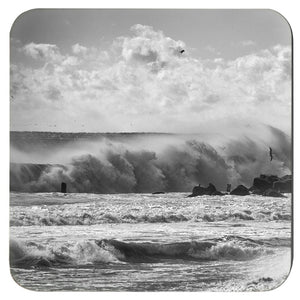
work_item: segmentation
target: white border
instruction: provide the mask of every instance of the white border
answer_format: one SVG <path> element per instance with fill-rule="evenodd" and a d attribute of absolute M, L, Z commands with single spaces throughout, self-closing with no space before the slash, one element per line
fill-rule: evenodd
<path fill-rule="evenodd" d="M 8 259 L 9 221 L 8 189 L 9 167 L 9 55 L 9 33 L 11 25 L 18 15 L 27 10 L 34 8 L 246 8 L 271 8 L 281 13 L 289 22 L 293 30 L 294 44 L 294 116 L 300 115 L 297 103 L 297 72 L 299 65 L 296 54 L 299 35 L 299 9 L 295 0 L 254 0 L 248 1 L 226 0 L 194 1 L 188 0 L 180 1 L 176 0 L 170 1 L 158 0 L 130 1 L 132 0 L 122 1 L 113 0 L 107 1 L 97 1 L 87 0 L 83 1 L 47 0 L 27 0 L 23 1 L 9 0 L 9 4 L 2 3 L 1 16 L 0 20 L 1 46 L 0 50 L 1 82 L 0 120 L 1 124 L 1 156 L 0 168 L 1 198 L 1 214 L 0 218 L 1 238 L 0 273 L 1 293 L 3 298 L 16 299 L 38 299 L 42 297 L 46 299 L 56 298 L 63 299 L 81 299 L 85 297 L 92 299 L 106 298 L 111 299 L 122 297 L 122 299 L 140 298 L 152 300 L 153 297 L 170 297 L 174 298 L 188 297 L 195 300 L 201 297 L 207 297 L 211 299 L 234 300 L 241 297 L 263 299 L 297 299 L 300 274 L 299 254 L 297 255 L 299 248 L 299 238 L 297 238 L 299 223 L 296 217 L 300 218 L 298 201 L 297 185 L 298 181 L 297 171 L 299 166 L 296 154 L 294 158 L 295 176 L 294 211 L 295 215 L 294 226 L 294 261 L 292 271 L 286 282 L 280 287 L 271 292 L 227 293 L 213 293 L 209 292 L 189 293 L 157 293 L 137 293 L 87 292 L 32 292 L 18 286 L 10 276 Z M 299 152 L 299 143 L 294 133 L 294 153 Z M 295 118 L 294 131 L 298 133 L 299 123 Z"/>

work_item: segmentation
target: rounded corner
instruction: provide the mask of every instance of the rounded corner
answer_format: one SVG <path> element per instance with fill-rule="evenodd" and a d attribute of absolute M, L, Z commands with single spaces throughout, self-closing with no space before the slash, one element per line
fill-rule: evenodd
<path fill-rule="evenodd" d="M 277 15 L 282 19 L 284 20 L 284 22 L 288 25 L 290 32 L 292 42 L 293 40 L 293 30 L 290 24 L 290 23 L 286 17 L 280 12 L 275 9 L 270 8 L 268 9 L 271 13 L 272 12 Z"/>
<path fill-rule="evenodd" d="M 36 292 L 36 290 L 32 289 L 29 288 L 24 286 L 19 282 L 18 282 L 13 273 L 13 271 L 11 267 L 9 265 L 9 273 L 12 281 L 19 287 L 25 290 L 29 291 Z"/>
<path fill-rule="evenodd" d="M 282 287 L 285 283 L 289 277 L 293 266 L 293 256 L 291 259 L 290 267 L 288 272 L 277 285 L 273 286 L 269 289 L 264 290 L 263 292 L 271 292 Z"/>
<path fill-rule="evenodd" d="M 13 22 L 10 28 L 9 35 L 10 33 L 10 37 L 12 32 L 12 31 L 14 27 L 24 16 L 25 15 L 26 15 L 31 12 L 41 10 L 43 9 L 37 8 L 31 8 L 33 9 L 29 9 L 25 11 L 24 11 L 17 16 Z"/>

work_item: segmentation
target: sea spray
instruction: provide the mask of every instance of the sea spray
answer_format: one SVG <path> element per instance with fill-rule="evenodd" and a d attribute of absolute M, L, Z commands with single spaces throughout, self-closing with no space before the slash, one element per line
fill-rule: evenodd
<path fill-rule="evenodd" d="M 229 181 L 233 185 L 242 184 L 250 186 L 254 177 L 261 173 L 273 173 L 281 176 L 290 173 L 290 139 L 283 133 L 272 128 L 268 132 L 268 140 L 262 141 L 253 137 L 238 136 L 222 139 L 218 143 L 211 137 L 196 135 L 179 135 L 131 134 L 126 134 L 127 140 L 120 134 L 105 136 L 100 139 L 92 140 L 75 140 L 69 140 L 66 145 L 61 143 L 59 136 L 52 138 L 49 148 L 54 147 L 57 159 L 46 152 L 40 164 L 34 163 L 39 147 L 30 146 L 31 151 L 20 156 L 20 149 L 14 150 L 19 144 L 15 141 L 12 147 L 12 160 L 19 163 L 11 163 L 10 172 L 10 187 L 12 191 L 35 192 L 52 192 L 59 191 L 61 182 L 67 182 L 69 192 L 110 193 L 144 193 L 156 191 L 175 192 L 187 192 L 200 183 L 206 185 L 212 181 L 219 190 L 224 190 Z M 270 165 L 267 150 L 271 142 L 276 152 L 275 158 Z M 35 137 L 38 141 L 39 133 Z"/>

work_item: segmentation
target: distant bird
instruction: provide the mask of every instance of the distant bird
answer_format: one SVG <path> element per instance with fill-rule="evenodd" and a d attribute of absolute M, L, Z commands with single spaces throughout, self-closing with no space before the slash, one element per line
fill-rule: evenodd
<path fill-rule="evenodd" d="M 185 52 L 185 50 L 183 48 L 180 52 L 181 54 Z"/>
<path fill-rule="evenodd" d="M 273 154 L 272 149 L 270 146 L 269 149 L 270 161 L 274 160 L 273 159 Z"/>

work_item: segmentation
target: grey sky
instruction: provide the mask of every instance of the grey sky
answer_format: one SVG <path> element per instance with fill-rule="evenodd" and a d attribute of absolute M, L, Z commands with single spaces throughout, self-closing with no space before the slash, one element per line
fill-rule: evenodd
<path fill-rule="evenodd" d="M 217 117 L 213 115 L 218 111 L 218 119 L 245 119 L 248 110 L 254 118 L 257 108 L 260 119 L 266 113 L 274 110 L 273 115 L 267 115 L 264 121 L 274 126 L 279 117 L 278 127 L 288 128 L 290 113 L 290 51 L 291 39 L 290 28 L 282 16 L 271 10 L 114 10 L 32 10 L 18 17 L 11 31 L 12 94 L 11 115 L 11 130 L 97 131 L 178 131 L 181 127 L 195 132 L 201 123 L 190 122 L 189 113 L 198 114 L 203 122 L 213 122 Z M 187 50 L 182 57 L 177 55 L 181 46 Z M 236 113 L 230 113 L 228 104 L 238 108 Z M 173 127 L 166 126 L 171 122 L 175 122 Z"/>
<path fill-rule="evenodd" d="M 142 10 L 138 9 L 134 10 L 57 10 L 45 9 L 28 11 L 17 19 L 12 28 L 11 37 L 19 40 L 23 44 L 32 42 L 39 43 L 55 44 L 65 51 L 72 45 L 77 43 L 89 46 L 101 46 L 101 44 L 109 43 L 118 36 L 127 35 L 130 27 L 135 24 L 149 25 L 158 30 L 162 30 L 165 34 L 176 40 L 184 40 L 188 46 L 195 49 L 195 54 L 205 58 L 215 57 L 216 53 L 208 48 L 214 48 L 222 58 L 233 58 L 261 49 L 279 44 L 290 45 L 291 40 L 290 29 L 284 18 L 279 14 L 271 10 L 180 10 L 161 10 L 149 9 Z M 242 47 L 244 41 L 254 41 L 248 48 Z"/>

